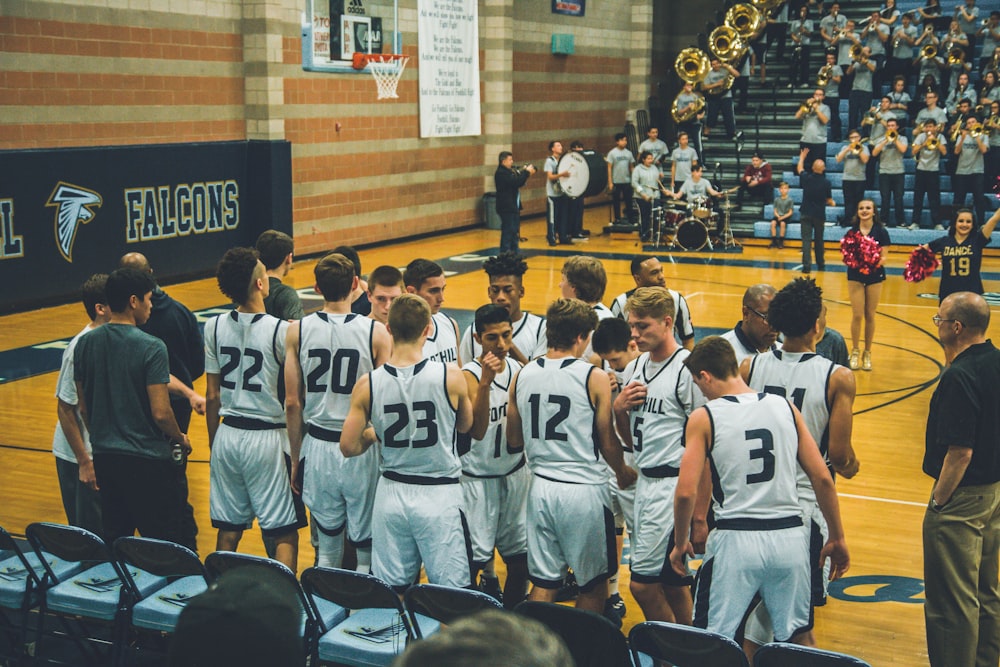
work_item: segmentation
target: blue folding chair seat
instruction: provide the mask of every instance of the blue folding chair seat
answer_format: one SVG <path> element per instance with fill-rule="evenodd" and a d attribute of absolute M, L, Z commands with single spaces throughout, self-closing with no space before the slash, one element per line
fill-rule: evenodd
<path fill-rule="evenodd" d="M 0 607 L 11 609 L 19 609 L 24 602 L 28 583 L 30 577 L 29 570 L 40 579 L 44 576 L 44 569 L 38 555 L 33 552 L 18 554 L 0 561 Z M 64 561 L 46 553 L 46 560 L 49 566 L 58 577 L 63 578 L 77 573 L 83 569 L 83 564 Z"/>
<path fill-rule="evenodd" d="M 123 581 L 115 565 L 110 562 L 106 562 L 68 577 L 46 591 L 46 606 L 51 611 L 69 615 L 77 615 L 108 621 L 114 620 L 119 609 Z M 132 568 L 130 574 L 144 597 L 166 585 L 166 578 L 153 576 L 137 568 Z"/>
<path fill-rule="evenodd" d="M 754 667 L 871 667 L 867 662 L 849 655 L 795 644 L 780 642 L 772 642 L 758 649 L 754 657 Z"/>
<path fill-rule="evenodd" d="M 203 577 L 193 575 L 179 579 L 145 598 L 134 606 L 132 614 L 132 622 L 135 627 L 166 633 L 172 632 L 182 611 L 188 601 L 207 590 L 207 583 Z"/>

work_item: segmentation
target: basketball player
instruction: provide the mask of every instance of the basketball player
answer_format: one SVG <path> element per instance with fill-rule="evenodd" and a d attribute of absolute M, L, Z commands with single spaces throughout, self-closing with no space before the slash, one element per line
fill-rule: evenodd
<path fill-rule="evenodd" d="M 562 269 L 562 279 L 559 285 L 563 299 L 580 299 L 593 309 L 599 321 L 613 316 L 612 312 L 602 303 L 607 283 L 607 275 L 602 263 L 594 257 L 579 255 L 568 258 L 565 262 Z M 582 355 L 584 359 L 590 359 L 593 353 L 588 334 L 588 343 Z"/>
<path fill-rule="evenodd" d="M 770 304 L 769 319 L 771 326 L 784 335 L 782 349 L 747 358 L 741 364 L 740 375 L 752 389 L 790 398 L 799 410 L 810 434 L 827 461 L 832 461 L 834 470 L 849 479 L 858 472 L 859 463 L 851 444 L 855 380 L 852 371 L 815 354 L 815 342 L 821 335 L 822 291 L 812 279 L 802 277 L 794 280 L 779 291 Z M 826 582 L 819 552 L 828 532 L 807 474 L 800 468 L 797 481 L 799 501 L 810 546 L 809 560 L 812 574 L 811 605 L 826 605 Z M 763 605 L 758 605 L 747 621 L 743 648 L 751 658 L 758 647 L 773 640 L 769 616 Z M 810 629 L 807 643 L 814 644 L 815 640 Z"/>
<path fill-rule="evenodd" d="M 773 286 L 766 284 L 757 284 L 747 288 L 742 301 L 742 320 L 731 330 L 721 335 L 732 345 L 739 362 L 748 357 L 776 349 L 777 332 L 768 324 L 768 311 L 770 303 L 776 292 Z"/>
<path fill-rule="evenodd" d="M 377 440 L 380 444 L 382 478 L 377 485 L 372 520 L 372 573 L 401 593 L 416 580 L 422 561 L 430 583 L 461 588 L 470 588 L 471 580 L 463 497 L 459 489 L 461 466 L 456 446 L 456 434 L 468 432 L 474 420 L 462 371 L 446 363 L 425 358 L 425 340 L 434 327 L 426 300 L 406 293 L 395 300 L 390 308 L 388 328 L 394 343 L 389 362 L 360 378 L 352 394 L 350 410 L 345 420 L 339 446 L 345 457 L 360 456 Z"/>
<path fill-rule="evenodd" d="M 637 288 L 644 287 L 666 287 L 662 266 L 658 258 L 648 255 L 635 255 L 631 261 L 631 273 Z M 689 350 L 694 347 L 694 332 L 689 307 L 686 300 L 680 293 L 668 288 L 670 294 L 674 302 L 675 310 L 672 316 L 674 327 L 675 336 L 682 346 Z M 614 316 L 623 320 L 628 321 L 628 313 L 626 305 L 628 298 L 635 292 L 635 288 L 617 296 L 612 303 L 610 309 Z"/>
<path fill-rule="evenodd" d="M 796 488 L 797 469 L 803 468 L 808 475 L 829 528 L 829 538 L 819 557 L 831 557 L 831 579 L 839 578 L 848 568 L 850 562 L 833 481 L 799 411 L 783 397 L 752 391 L 741 379 L 733 347 L 722 337 L 710 336 L 699 342 L 684 363 L 709 403 L 690 414 L 685 429 L 685 445 L 674 502 L 675 546 L 669 558 L 677 575 L 688 574 L 686 558 L 694 554 L 690 533 L 696 498 L 709 492 L 700 488 L 707 459 L 711 459 L 716 526 L 708 537 L 704 559 L 695 582 L 694 625 L 733 638 L 749 604 L 758 593 L 771 612 L 776 640 L 803 643 L 812 624 L 809 603 L 809 543 L 803 524 Z"/>
<path fill-rule="evenodd" d="M 607 318 L 600 321 L 594 331 L 591 342 L 595 355 L 590 361 L 596 366 L 603 366 L 611 382 L 612 400 L 623 386 L 626 367 L 640 354 L 627 323 L 617 318 Z M 627 527 L 630 537 L 634 531 L 634 513 L 636 484 L 624 489 L 618 488 L 616 476 L 609 466 L 608 481 L 615 524 L 617 561 L 621 564 L 624 545 L 624 532 Z M 624 618 L 627 610 L 619 590 L 619 575 L 616 571 L 609 579 L 609 597 L 605 604 L 604 616 L 619 624 Z M 631 446 L 622 445 L 625 464 L 635 469 L 634 458 Z"/>
<path fill-rule="evenodd" d="M 521 310 L 521 300 L 524 295 L 523 276 L 528 268 L 523 256 L 507 251 L 489 259 L 482 265 L 489 278 L 488 296 L 491 303 L 505 308 L 511 316 L 513 331 L 512 347 L 509 352 L 510 356 L 522 365 L 534 358 L 543 355 L 547 349 L 544 318 Z M 461 358 L 471 360 L 480 357 L 482 350 L 473 335 L 473 325 L 464 330 L 459 349 Z"/>
<path fill-rule="evenodd" d="M 593 306 L 576 299 L 558 299 L 547 309 L 547 355 L 534 360 L 522 369 L 511 386 L 508 408 L 508 445 L 513 452 L 524 449 L 534 476 L 528 498 L 528 570 L 533 586 L 529 599 L 553 602 L 569 566 L 580 584 L 576 607 L 600 614 L 607 598 L 607 579 L 617 568 L 614 558 L 614 531 L 607 482 L 607 473 L 598 451 L 616 473 L 620 488 L 627 488 L 635 482 L 635 471 L 624 464 L 622 449 L 611 440 L 610 383 L 606 375 L 579 357 L 587 346 L 597 319 Z"/>
<path fill-rule="evenodd" d="M 404 289 L 403 274 L 395 267 L 387 265 L 382 265 L 373 270 L 369 276 L 367 293 L 371 306 L 370 318 L 387 326 L 389 309 L 393 300 L 403 293 Z"/>
<path fill-rule="evenodd" d="M 481 306 L 475 313 L 475 340 L 481 351 L 478 357 L 466 364 L 463 369 L 473 413 L 473 424 L 468 436 L 459 438 L 463 474 L 462 485 L 469 525 L 474 574 L 483 569 L 497 548 L 507 567 L 507 577 L 502 596 L 505 606 L 512 610 L 526 595 L 528 578 L 525 524 L 526 500 L 531 481 L 523 453 L 509 451 L 506 435 L 509 388 L 521 364 L 511 358 L 513 328 L 508 310 L 498 303 Z"/>
<path fill-rule="evenodd" d="M 350 405 L 350 396 L 358 377 L 387 361 L 391 350 L 389 334 L 383 325 L 352 311 L 352 297 L 358 283 L 353 261 L 342 255 L 332 252 L 319 261 L 314 269 L 316 291 L 324 297 L 324 309 L 290 324 L 286 340 L 285 381 L 286 392 L 285 405 L 289 439 L 292 450 L 301 451 L 301 459 L 293 463 L 293 481 L 300 466 L 304 468 L 301 494 L 318 530 L 317 565 L 341 568 L 345 537 L 356 549 L 358 570 L 368 572 L 371 560 L 371 514 L 378 474 L 377 452 L 370 450 L 360 457 L 346 461 L 339 449 L 339 436 Z"/>
<path fill-rule="evenodd" d="M 422 259 L 415 259 L 409 263 L 403 275 L 406 292 L 421 297 L 427 302 L 432 314 L 432 322 L 431 331 L 426 339 L 424 350 L 425 358 L 434 361 L 443 361 L 461 368 L 461 359 L 458 353 L 459 329 L 456 321 L 440 310 L 443 303 L 446 281 L 442 267 L 433 261 Z"/>
<path fill-rule="evenodd" d="M 77 342 L 81 336 L 110 321 L 111 314 L 105 293 L 107 274 L 94 274 L 82 286 L 82 301 L 90 321 L 69 343 L 63 353 L 56 389 L 58 419 L 53 438 L 53 451 L 62 500 L 68 524 L 100 534 L 102 530 L 100 504 L 88 431 L 79 410 L 79 401 L 74 376 L 74 353 Z"/>
<path fill-rule="evenodd" d="M 285 343 L 288 323 L 265 313 L 264 300 L 270 288 L 264 266 L 252 248 L 233 248 L 226 252 L 218 266 L 217 277 L 220 290 L 238 306 L 235 310 L 212 318 L 205 324 L 206 418 L 211 454 L 210 477 L 210 513 L 212 524 L 218 531 L 216 550 L 236 551 L 244 530 L 250 527 L 256 515 L 262 534 L 275 539 L 275 558 L 296 572 L 298 533 L 289 477 L 284 458 L 284 449 L 288 442 L 283 406 L 278 397 L 278 385 L 285 356 Z M 299 461 L 298 447 L 290 450 L 291 461 Z"/>
<path fill-rule="evenodd" d="M 636 531 L 632 536 L 631 589 L 647 620 L 654 620 L 690 624 L 692 604 L 689 577 L 680 577 L 671 569 L 668 558 L 672 546 L 673 520 L 673 496 L 683 449 L 683 424 L 692 411 L 705 402 L 682 362 L 690 353 L 674 340 L 672 314 L 675 308 L 670 292 L 661 287 L 643 287 L 635 290 L 627 303 L 632 338 L 642 354 L 625 369 L 625 383 L 614 404 L 617 430 L 626 448 L 634 449 L 636 464 L 640 473 L 636 491 L 635 523 Z M 703 532 L 708 531 L 701 516 Z"/>

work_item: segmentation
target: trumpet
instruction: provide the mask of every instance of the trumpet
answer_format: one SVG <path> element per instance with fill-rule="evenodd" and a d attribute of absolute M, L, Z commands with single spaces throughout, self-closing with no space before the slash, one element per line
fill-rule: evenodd
<path fill-rule="evenodd" d="M 890 130 L 886 132 L 885 137 L 887 143 L 895 143 L 899 137 L 898 131 L 894 130 Z"/>
<path fill-rule="evenodd" d="M 833 65 L 825 65 L 819 71 L 817 79 L 817 86 L 825 88 L 829 84 L 832 79 L 832 75 Z"/>
<path fill-rule="evenodd" d="M 804 101 L 800 106 L 798 112 L 802 114 L 814 113 L 817 100 L 813 96 Z"/>
<path fill-rule="evenodd" d="M 985 126 L 981 123 L 976 122 L 969 130 L 970 136 L 974 138 L 978 138 L 984 134 L 989 134 L 984 127 Z"/>
<path fill-rule="evenodd" d="M 854 155 L 860 155 L 862 151 L 862 145 L 868 142 L 868 138 L 863 138 L 856 142 L 851 142 L 848 147 L 850 152 Z"/>
<path fill-rule="evenodd" d="M 921 58 L 928 60 L 936 58 L 937 54 L 937 47 L 933 44 L 928 44 L 923 46 L 921 50 Z"/>
<path fill-rule="evenodd" d="M 861 122 L 861 126 L 870 125 L 874 125 L 876 122 L 881 121 L 882 117 L 881 113 L 876 109 L 870 109 L 865 115 Z"/>
<path fill-rule="evenodd" d="M 934 151 L 938 150 L 940 143 L 940 141 L 936 135 L 934 136 L 930 136 L 925 142 L 923 147 L 929 150 Z"/>
<path fill-rule="evenodd" d="M 961 47 L 953 46 L 947 50 L 948 55 L 947 59 L 948 65 L 953 66 L 963 63 L 965 59 L 965 52 Z"/>

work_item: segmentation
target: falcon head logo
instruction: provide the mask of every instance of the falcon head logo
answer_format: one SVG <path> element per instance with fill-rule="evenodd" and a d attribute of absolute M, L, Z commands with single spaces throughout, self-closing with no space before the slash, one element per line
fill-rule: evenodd
<path fill-rule="evenodd" d="M 68 262 L 72 262 L 72 250 L 79 224 L 86 224 L 94 218 L 93 206 L 100 207 L 103 202 L 102 198 L 98 193 L 81 187 L 59 182 L 47 201 L 46 206 L 58 207 L 55 218 L 55 236 L 60 253 Z"/>

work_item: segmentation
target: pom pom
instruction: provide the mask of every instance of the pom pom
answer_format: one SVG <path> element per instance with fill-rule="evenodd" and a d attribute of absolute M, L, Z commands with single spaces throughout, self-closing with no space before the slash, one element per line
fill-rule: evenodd
<path fill-rule="evenodd" d="M 908 259 L 904 269 L 904 279 L 908 282 L 919 282 L 932 275 L 939 265 L 939 262 L 935 253 L 925 246 L 918 246 L 913 250 Z"/>
<path fill-rule="evenodd" d="M 878 268 L 881 257 L 881 250 L 879 244 L 873 239 L 853 229 L 841 239 L 841 251 L 845 265 L 849 268 L 857 270 L 863 274 L 870 274 Z"/>

